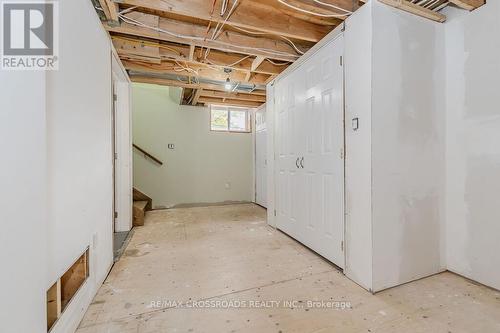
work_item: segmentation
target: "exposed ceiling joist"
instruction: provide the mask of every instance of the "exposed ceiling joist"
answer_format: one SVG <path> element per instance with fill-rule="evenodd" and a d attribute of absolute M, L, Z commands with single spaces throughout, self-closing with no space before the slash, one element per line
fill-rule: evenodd
<path fill-rule="evenodd" d="M 266 96 L 248 94 L 234 93 L 225 92 L 208 90 L 204 90 L 201 94 L 201 96 L 205 97 L 209 97 L 227 99 L 231 99 L 247 101 L 259 102 L 264 103 L 266 100 Z"/>
<path fill-rule="evenodd" d="M 114 25 L 118 24 L 118 15 L 119 5 L 111 0 L 99 0 L 99 5 L 100 3 L 101 7 L 109 23 Z"/>
<path fill-rule="evenodd" d="M 246 56 L 227 53 L 212 49 L 204 60 L 205 50 L 189 46 L 184 46 L 176 44 L 165 44 L 143 40 L 136 38 L 117 36 L 112 36 L 113 43 L 118 53 L 122 59 L 137 61 L 156 63 L 161 63 L 161 59 L 167 59 L 181 61 L 185 62 L 190 65 L 197 65 L 209 67 L 231 68 L 234 70 L 247 72 L 252 71 L 258 73 L 270 75 L 276 75 L 280 73 L 288 67 L 288 63 L 282 63 L 275 65 L 267 61 L 262 65 L 264 58 L 260 59 L 255 69 L 253 66 L 256 61 L 250 56 Z"/>
<path fill-rule="evenodd" d="M 446 16 L 440 13 L 424 7 L 413 3 L 409 1 L 405 0 L 377 0 L 382 3 L 402 10 L 419 16 L 439 22 L 446 22 Z"/>
<path fill-rule="evenodd" d="M 470 11 L 478 8 L 485 4 L 487 2 L 484 0 L 448 0 L 452 3 L 459 7 Z"/>
<path fill-rule="evenodd" d="M 142 24 L 173 33 L 171 34 L 157 31 L 129 23 L 124 22 L 119 26 L 114 26 L 109 24 L 105 24 L 105 28 L 110 32 L 154 39 L 169 42 L 214 49 L 227 52 L 252 55 L 253 56 L 263 56 L 282 61 L 294 61 L 300 56 L 286 40 L 277 40 L 262 36 L 250 36 L 238 32 L 226 31 L 219 36 L 215 41 L 207 37 L 212 35 L 215 28 L 214 23 L 208 30 L 206 26 L 168 19 L 163 18 L 153 15 L 135 12 L 125 14 L 130 18 Z M 313 45 L 309 43 L 295 43 L 298 48 L 305 51 Z"/>
<path fill-rule="evenodd" d="M 163 61 L 159 64 L 132 61 L 124 60 L 123 63 L 124 67 L 128 70 L 132 70 L 146 73 L 161 74 L 172 74 L 189 77 L 197 77 L 207 79 L 213 79 L 221 81 L 225 81 L 227 79 L 228 75 L 216 69 L 208 67 L 204 65 L 194 65 L 186 66 L 181 63 L 173 61 Z M 251 84 L 261 85 L 265 84 L 269 76 L 264 74 L 255 73 L 249 81 L 245 80 L 247 74 L 237 71 L 233 71 L 230 75 L 230 80 L 233 82 L 247 82 Z"/>
<path fill-rule="evenodd" d="M 314 24 L 284 13 L 275 6 L 264 3 L 255 4 L 254 1 L 241 1 L 230 17 L 226 24 L 234 27 L 269 33 L 295 39 L 313 42 L 317 42 L 331 30 L 331 27 Z M 219 16 L 212 14 L 212 1 L 202 0 L 167 1 L 159 0 L 120 0 L 122 4 L 158 11 L 168 14 L 189 18 L 193 18 L 204 21 L 218 21 L 222 24 L 224 20 Z M 219 13 L 221 1 L 217 1 L 215 8 L 214 13 Z"/>
<path fill-rule="evenodd" d="M 195 91 L 194 96 L 191 103 L 193 105 L 197 105 L 199 99 L 202 94 L 203 90 L 204 89 L 200 88 Z"/>
<path fill-rule="evenodd" d="M 227 99 L 208 97 L 200 97 L 198 102 L 213 105 L 225 105 L 234 106 L 245 107 L 256 108 L 258 107 L 263 104 L 259 102 L 245 101 L 233 99 Z"/>
<path fill-rule="evenodd" d="M 190 83 L 182 81 L 176 80 L 167 79 L 155 77 L 142 75 L 133 75 L 131 78 L 132 82 L 143 83 L 161 85 L 165 86 L 178 87 L 193 89 L 197 89 L 201 88 L 205 90 L 212 90 L 216 91 L 227 92 L 222 85 L 213 84 L 205 83 Z M 242 95 L 250 95 L 263 96 L 265 99 L 266 92 L 263 90 L 255 90 L 251 92 L 245 93 L 239 91 L 235 94 Z"/>

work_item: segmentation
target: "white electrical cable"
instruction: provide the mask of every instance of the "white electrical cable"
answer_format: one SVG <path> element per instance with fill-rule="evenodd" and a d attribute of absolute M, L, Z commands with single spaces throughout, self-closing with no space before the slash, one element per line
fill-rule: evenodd
<path fill-rule="evenodd" d="M 227 5 L 229 0 L 223 0 L 221 6 L 221 10 L 220 15 L 222 18 L 227 10 Z"/>
<path fill-rule="evenodd" d="M 186 39 L 193 41 L 201 41 L 205 42 L 207 40 L 203 37 L 184 35 L 178 34 L 167 30 L 155 27 L 150 26 L 121 14 L 118 16 L 123 19 L 127 23 L 138 26 L 150 29 L 154 31 L 161 32 L 177 38 Z M 286 56 L 291 57 L 298 58 L 299 56 L 290 53 L 263 48 L 259 48 L 247 46 L 242 46 L 221 41 L 214 40 L 211 42 L 218 44 L 232 47 L 233 48 L 238 48 L 244 50 L 255 50 L 264 53 L 277 56 Z"/>
<path fill-rule="evenodd" d="M 324 6 L 330 7 L 347 13 L 350 14 L 352 14 L 352 11 L 347 10 L 332 4 L 327 3 L 317 0 L 313 0 L 314 2 Z"/>
<path fill-rule="evenodd" d="M 220 35 L 224 26 L 234 11 L 238 2 L 238 0 L 235 0 L 232 7 L 231 8 L 228 14 L 222 24 L 220 28 L 218 33 L 217 33 L 213 39 L 217 39 Z"/>
<path fill-rule="evenodd" d="M 268 58 L 265 59 L 265 60 L 276 66 L 284 66 L 289 64 L 289 62 L 277 63 Z"/>
<path fill-rule="evenodd" d="M 302 55 L 305 53 L 299 49 L 298 48 L 291 40 L 284 36 L 270 33 L 264 32 L 256 32 L 244 29 L 236 26 L 231 26 L 234 28 L 238 30 L 242 31 L 246 33 L 257 35 L 273 35 L 283 39 L 287 41 L 294 50 L 301 55 Z"/>
<path fill-rule="evenodd" d="M 347 16 L 349 16 L 349 14 L 323 14 L 314 12 L 297 7 L 288 3 L 283 0 L 276 0 L 282 4 L 287 6 L 293 9 L 304 13 L 321 17 L 332 18 L 343 18 Z"/>

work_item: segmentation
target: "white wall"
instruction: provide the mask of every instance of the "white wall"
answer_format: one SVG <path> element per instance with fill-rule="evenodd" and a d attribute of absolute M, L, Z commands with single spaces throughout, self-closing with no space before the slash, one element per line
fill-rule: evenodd
<path fill-rule="evenodd" d="M 445 267 L 444 224 L 444 130 L 445 126 L 444 97 L 444 44 L 443 25 L 402 11 L 375 1 L 372 5 L 373 11 L 372 74 L 372 190 L 373 258 L 373 290 L 377 291 L 442 271 Z"/>
<path fill-rule="evenodd" d="M 9 72 L 0 70 L 0 149 L 1 153 L 0 174 L 1 227 L 0 238 L 0 261 L 2 265 L 0 281 L 2 299 L 0 305 L 1 332 L 46 332 L 46 320 L 45 301 L 46 297 L 47 227 L 46 178 L 45 72 Z"/>
<path fill-rule="evenodd" d="M 252 133 L 224 133 L 210 131 L 209 112 L 208 108 L 177 105 L 171 98 L 168 87 L 143 84 L 133 84 L 133 142 L 165 163 L 160 167 L 137 151 L 134 152 L 134 186 L 153 198 L 153 206 L 168 207 L 179 204 L 194 203 L 214 203 L 228 201 L 253 201 L 254 186 L 253 173 L 254 167 Z M 176 145 L 174 150 L 166 148 L 169 143 Z M 231 185 L 226 189 L 226 183 Z"/>
<path fill-rule="evenodd" d="M 100 284 L 107 274 L 112 263 L 112 229 L 113 225 L 112 198 L 113 189 L 112 178 L 112 133 L 111 114 L 112 102 L 111 79 L 111 56 L 110 41 L 100 22 L 90 0 L 59 1 L 60 37 L 59 71 L 47 72 L 47 93 L 48 203 L 49 214 L 48 231 L 48 274 L 45 286 L 46 290 L 62 275 L 83 252 L 90 246 L 90 278 L 71 303 L 54 328 L 53 332 L 72 332 L 80 320 Z"/>
<path fill-rule="evenodd" d="M 111 87 L 111 55 L 110 42 L 89 0 L 59 1 L 60 39 L 59 70 L 51 72 L 0 72 L 0 141 L 3 157 L 1 168 L 2 207 L 1 260 L 4 274 L 0 274 L 3 300 L 0 311 L 3 332 L 46 332 L 46 291 L 90 245 L 90 277 L 66 308 L 51 332 L 66 333 L 74 331 L 98 288 L 107 274 L 112 263 L 112 222 Z"/>
<path fill-rule="evenodd" d="M 500 290 L 500 267 L 499 263 L 500 243 L 498 239 L 500 234 L 500 58 L 500 39 L 497 34 L 500 29 L 500 2 L 492 0 L 482 7 L 470 13 L 451 9 L 446 12 L 448 19 L 446 26 L 447 91 L 446 162 L 446 182 L 447 196 L 446 200 L 447 250 L 448 269 Z"/>
<path fill-rule="evenodd" d="M 372 262 L 371 177 L 371 100 L 372 83 L 371 81 L 372 65 L 370 60 L 372 55 L 372 24 L 371 1 L 353 14 L 346 22 L 346 27 L 344 35 L 345 47 L 345 120 L 346 153 L 345 168 L 345 195 L 346 199 L 345 252 L 346 257 L 345 274 L 368 290 L 372 290 Z M 351 126 L 352 118 L 359 118 L 359 129 L 354 132 Z"/>

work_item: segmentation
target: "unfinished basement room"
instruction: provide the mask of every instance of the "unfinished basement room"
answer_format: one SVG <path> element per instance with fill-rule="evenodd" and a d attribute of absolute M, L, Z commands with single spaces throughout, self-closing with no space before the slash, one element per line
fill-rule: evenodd
<path fill-rule="evenodd" d="M 1 216 L 0 333 L 500 333 L 500 0 L 1 0 L 0 78 Z"/>

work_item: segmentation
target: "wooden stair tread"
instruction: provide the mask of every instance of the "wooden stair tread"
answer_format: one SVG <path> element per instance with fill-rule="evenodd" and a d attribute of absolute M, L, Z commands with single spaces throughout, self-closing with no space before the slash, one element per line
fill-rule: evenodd
<path fill-rule="evenodd" d="M 146 206 L 148 205 L 148 201 L 134 201 L 133 203 L 134 207 L 142 210 L 146 210 Z"/>

